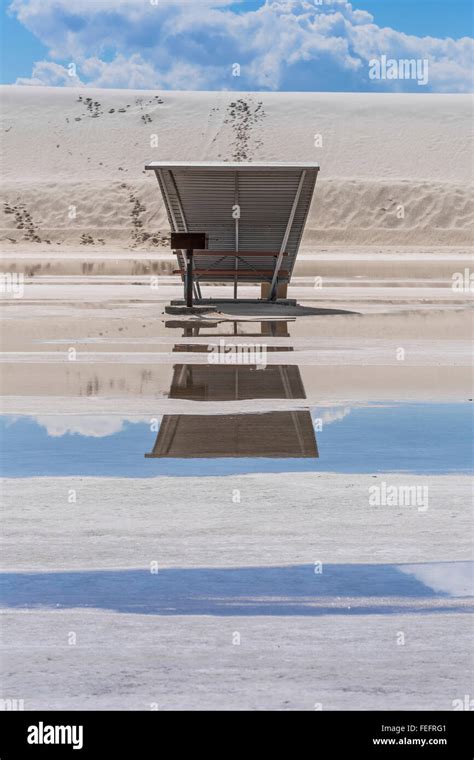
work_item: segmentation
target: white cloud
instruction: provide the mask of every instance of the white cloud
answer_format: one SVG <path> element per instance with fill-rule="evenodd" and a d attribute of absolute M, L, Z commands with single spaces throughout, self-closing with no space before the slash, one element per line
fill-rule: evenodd
<path fill-rule="evenodd" d="M 377 26 L 372 15 L 343 0 L 318 5 L 314 0 L 267 0 L 266 4 L 254 11 L 237 10 L 232 0 L 157 0 L 157 6 L 146 0 L 79 0 L 13 0 L 10 7 L 20 21 L 47 46 L 55 63 L 37 62 L 29 82 L 62 85 L 71 84 L 61 69 L 71 61 L 76 63 L 81 80 L 87 85 L 109 87 L 192 89 L 349 90 L 421 90 L 414 80 L 369 80 L 369 59 L 383 55 L 394 58 L 419 58 L 429 60 L 429 79 L 426 91 L 470 91 L 473 41 L 467 37 L 459 40 L 422 38 Z M 232 77 L 232 63 L 240 63 L 241 77 Z"/>
<path fill-rule="evenodd" d="M 46 430 L 49 436 L 54 437 L 61 437 L 68 434 L 75 434 L 89 437 L 100 438 L 114 435 L 122 430 L 125 422 L 150 422 L 149 417 L 145 418 L 135 417 L 105 416 L 72 415 L 54 416 L 43 415 L 35 417 L 35 422 Z"/>
<path fill-rule="evenodd" d="M 352 411 L 350 407 L 336 407 L 332 408 L 312 409 L 313 420 L 320 420 L 324 425 L 328 425 L 334 422 L 337 422 L 342 420 L 349 415 Z"/>
<path fill-rule="evenodd" d="M 119 54 L 112 62 L 107 63 L 96 57 L 86 59 L 81 68 L 83 74 L 88 80 L 92 80 L 97 87 L 117 87 L 139 89 L 151 89 L 158 86 L 158 75 L 151 64 L 143 60 L 139 54 L 134 54 L 128 59 Z"/>
<path fill-rule="evenodd" d="M 405 574 L 412 576 L 429 588 L 439 593 L 445 594 L 456 597 L 463 597 L 474 596 L 473 579 L 474 563 L 470 561 L 459 561 L 453 562 L 448 561 L 444 562 L 434 562 L 430 563 L 409 565 L 409 564 L 396 566 L 399 571 Z"/>
<path fill-rule="evenodd" d="M 65 86 L 78 87 L 84 84 L 77 75 L 71 75 L 70 70 L 63 66 L 50 61 L 44 61 L 35 63 L 31 78 L 21 78 L 17 79 L 17 84 L 29 85 L 56 86 Z"/>

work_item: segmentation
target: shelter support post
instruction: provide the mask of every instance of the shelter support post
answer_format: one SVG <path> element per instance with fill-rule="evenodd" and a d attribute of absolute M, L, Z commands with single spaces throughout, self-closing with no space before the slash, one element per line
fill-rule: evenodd
<path fill-rule="evenodd" d="M 287 299 L 288 284 L 285 282 L 282 283 L 278 283 L 275 290 L 276 298 L 279 299 Z M 270 283 L 261 283 L 261 300 L 268 300 L 270 296 L 271 291 L 271 287 Z"/>
<path fill-rule="evenodd" d="M 184 260 L 185 268 L 182 273 L 184 276 L 184 299 L 187 307 L 193 307 L 193 290 L 196 290 L 198 297 L 200 297 L 200 290 L 198 284 L 194 282 L 193 273 L 193 254 L 195 250 L 206 250 L 208 245 L 208 237 L 206 233 L 188 232 L 171 232 L 171 247 L 176 250 L 179 249 L 184 253 Z"/>
<path fill-rule="evenodd" d="M 285 251 L 291 231 L 296 211 L 299 201 L 301 192 L 306 176 L 306 170 L 303 170 L 301 174 L 296 192 L 281 245 L 280 253 L 276 262 L 269 293 L 268 300 L 276 300 L 277 296 L 277 289 L 278 275 L 280 268 L 284 251 Z"/>
<path fill-rule="evenodd" d="M 185 295 L 186 307 L 193 307 L 193 249 L 186 249 L 186 265 L 185 288 Z"/>

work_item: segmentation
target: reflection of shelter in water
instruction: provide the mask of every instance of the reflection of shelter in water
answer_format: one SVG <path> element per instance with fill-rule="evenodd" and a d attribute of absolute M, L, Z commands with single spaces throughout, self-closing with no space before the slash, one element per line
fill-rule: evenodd
<path fill-rule="evenodd" d="M 164 415 L 153 450 L 144 456 L 149 457 L 203 458 L 218 457 L 238 457 L 301 458 L 318 456 L 314 430 L 310 413 L 306 411 L 278 411 L 258 414 L 214 415 Z"/>
<path fill-rule="evenodd" d="M 181 458 L 240 457 L 294 458 L 319 457 L 311 412 L 303 410 L 288 411 L 273 411 L 265 413 L 164 415 L 152 452 L 144 455 L 148 458 L 174 457 Z M 195 401 L 235 401 L 249 399 L 306 399 L 299 368 L 295 365 L 270 365 L 263 368 L 248 364 L 175 364 L 169 397 L 173 399 L 183 399 Z M 175 346 L 175 351 L 208 351 L 208 345 L 180 345 Z M 262 337 L 267 334 L 276 334 L 267 322 L 260 335 L 241 335 L 243 342 L 249 337 Z M 286 335 L 286 324 L 278 323 L 277 335 Z M 293 350 L 288 348 L 267 347 L 266 351 Z M 186 330 L 184 337 L 191 337 Z"/>
<path fill-rule="evenodd" d="M 208 364 L 198 365 L 181 364 L 175 365 L 169 398 L 199 401 L 229 401 L 251 399 L 305 399 L 305 394 L 299 368 L 293 365 L 271 365 L 264 368 L 258 368 L 254 365 L 238 364 Z"/>

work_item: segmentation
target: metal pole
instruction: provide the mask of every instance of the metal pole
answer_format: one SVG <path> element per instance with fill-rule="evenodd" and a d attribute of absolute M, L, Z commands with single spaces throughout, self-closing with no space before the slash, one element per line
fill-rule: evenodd
<path fill-rule="evenodd" d="M 234 208 L 239 206 L 239 195 L 238 172 L 235 172 L 234 179 Z M 239 250 L 239 224 L 240 208 L 238 208 L 238 215 L 235 219 L 235 251 L 238 252 Z M 234 300 L 238 299 L 237 298 L 238 280 L 238 276 L 236 273 L 234 276 Z M 239 260 L 236 256 L 234 259 L 235 270 L 238 270 Z"/>
<path fill-rule="evenodd" d="M 189 270 L 188 255 L 190 252 L 191 258 L 191 271 L 192 269 L 192 257 L 193 251 L 186 250 L 186 261 L 187 263 L 185 285 L 185 297 L 187 306 L 192 306 L 192 292 L 193 288 L 197 297 L 201 298 L 200 290 L 198 285 L 192 282 L 192 273 L 189 277 Z M 170 180 L 174 188 L 176 200 L 181 217 L 183 229 L 186 233 L 189 231 L 187 222 L 178 189 L 175 178 L 171 170 L 169 172 Z M 168 196 L 168 202 L 171 210 L 172 207 Z M 177 232 L 178 230 L 177 225 L 175 220 L 175 226 Z M 189 288 L 191 288 L 191 296 L 189 296 Z M 187 284 L 191 280 L 192 285 Z M 189 301 L 191 297 L 191 303 Z"/>
<path fill-rule="evenodd" d="M 193 268 L 193 249 L 186 249 L 186 282 L 185 286 L 186 294 L 186 307 L 193 307 L 193 276 L 192 272 Z"/>
<path fill-rule="evenodd" d="M 298 186 L 296 192 L 284 235 L 275 267 L 270 287 L 270 292 L 268 300 L 274 300 L 276 295 L 276 291 L 278 275 L 282 260 L 289 237 L 300 196 L 303 185 L 306 175 L 306 170 L 303 170 L 301 174 Z"/>

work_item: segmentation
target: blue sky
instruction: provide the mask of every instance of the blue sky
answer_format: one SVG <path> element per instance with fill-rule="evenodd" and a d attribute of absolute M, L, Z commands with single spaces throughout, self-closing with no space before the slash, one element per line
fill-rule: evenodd
<path fill-rule="evenodd" d="M 2 0 L 2 53 L 1 82 L 29 84 L 176 89 L 290 90 L 472 92 L 473 10 L 470 0 L 354 0 L 353 4 L 339 0 L 212 0 Z M 369 62 L 384 55 L 388 58 L 429 60 L 429 81 L 421 87 L 416 79 L 369 79 Z M 69 63 L 74 63 L 77 76 L 70 76 Z M 239 77 L 232 74 L 235 62 L 240 66 Z"/>

